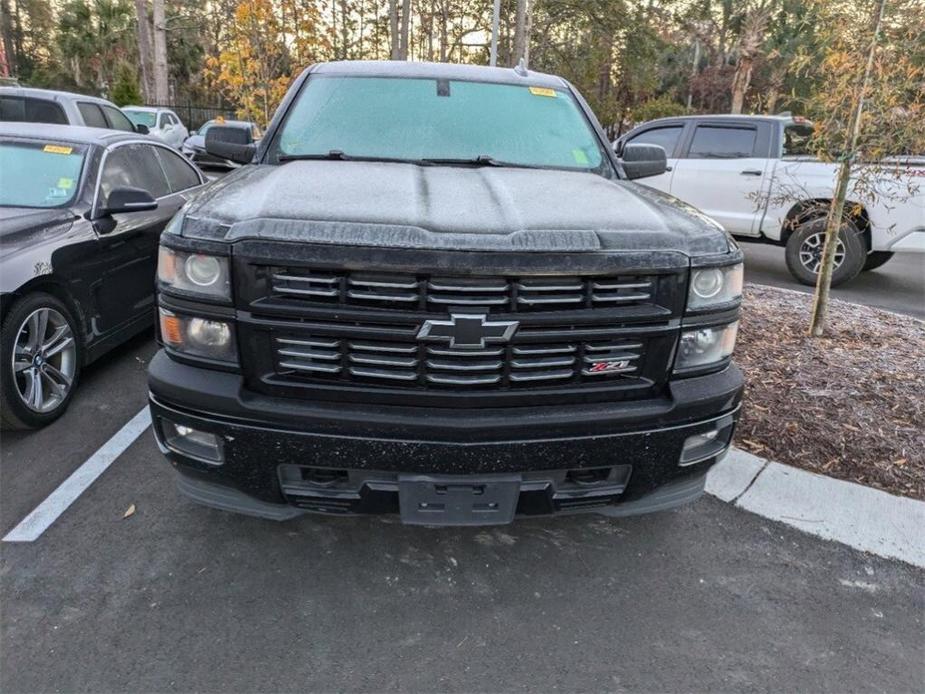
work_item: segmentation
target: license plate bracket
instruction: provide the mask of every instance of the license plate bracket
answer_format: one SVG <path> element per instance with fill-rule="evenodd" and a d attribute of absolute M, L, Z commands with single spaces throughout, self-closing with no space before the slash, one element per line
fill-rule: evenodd
<path fill-rule="evenodd" d="M 514 519 L 522 479 L 520 475 L 457 476 L 399 475 L 399 499 L 401 520 L 404 524 L 469 526 L 506 524 Z"/>

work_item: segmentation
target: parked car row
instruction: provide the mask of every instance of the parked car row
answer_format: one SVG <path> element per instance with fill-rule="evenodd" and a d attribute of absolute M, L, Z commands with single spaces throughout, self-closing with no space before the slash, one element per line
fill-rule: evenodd
<path fill-rule="evenodd" d="M 208 121 L 197 131 L 190 132 L 175 111 L 165 107 L 127 106 L 121 109 L 114 104 L 102 98 L 67 92 L 32 88 L 4 86 L 0 88 L 0 122 L 20 122 L 83 126 L 132 132 L 150 136 L 180 151 L 198 164 L 235 169 L 239 164 L 206 154 L 204 143 L 205 134 L 213 125 L 222 125 L 241 130 L 243 141 L 255 143 L 261 139 L 261 131 L 254 122 L 219 118 Z"/>

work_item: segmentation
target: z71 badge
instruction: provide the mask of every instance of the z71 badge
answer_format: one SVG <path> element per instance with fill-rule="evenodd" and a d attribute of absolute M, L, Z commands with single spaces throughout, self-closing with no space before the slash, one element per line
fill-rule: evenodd
<path fill-rule="evenodd" d="M 588 370 L 588 373 L 595 374 L 601 374 L 619 372 L 631 370 L 630 367 L 630 360 L 623 360 L 601 361 L 592 364 Z"/>

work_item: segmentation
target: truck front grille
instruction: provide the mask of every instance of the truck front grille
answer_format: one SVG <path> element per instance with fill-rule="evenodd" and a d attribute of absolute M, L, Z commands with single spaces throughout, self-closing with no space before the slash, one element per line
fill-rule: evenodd
<path fill-rule="evenodd" d="M 434 276 L 411 274 L 378 274 L 325 271 L 287 267 L 270 267 L 269 296 L 298 299 L 306 302 L 405 309 L 442 310 L 449 306 L 477 306 L 509 311 L 544 311 L 652 304 L 654 296 L 654 277 L 633 275 L 593 278 L 573 276 L 510 278 Z"/>
<path fill-rule="evenodd" d="M 485 254 L 319 246 L 246 240 L 236 245 L 234 260 L 236 319 L 241 363 L 248 389 L 277 396 L 352 402 L 441 407 L 486 407 L 651 398 L 660 394 L 668 379 L 686 294 L 686 265 L 674 254 Z M 481 334 L 484 339 L 472 343 L 468 330 Z M 373 266 L 383 269 L 372 272 L 360 268 Z"/>
<path fill-rule="evenodd" d="M 645 357 L 645 341 L 629 339 L 606 339 L 557 341 L 491 346 L 480 349 L 465 349 L 417 344 L 413 334 L 397 334 L 391 340 L 355 340 L 331 336 L 337 328 L 326 330 L 322 327 L 307 333 L 282 334 L 274 337 L 275 373 L 283 379 L 325 379 L 336 382 L 386 383 L 399 387 L 440 388 L 530 387 L 541 384 L 628 379 L 638 382 Z"/>

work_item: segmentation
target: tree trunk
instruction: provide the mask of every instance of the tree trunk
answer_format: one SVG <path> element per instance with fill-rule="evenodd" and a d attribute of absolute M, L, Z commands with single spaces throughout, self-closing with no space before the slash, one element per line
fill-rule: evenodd
<path fill-rule="evenodd" d="M 399 32 L 398 9 L 398 0 L 389 0 L 389 14 L 390 36 L 390 60 L 400 60 L 400 41 Z"/>
<path fill-rule="evenodd" d="M 873 30 L 863 74 L 861 78 L 849 127 L 849 136 L 846 149 L 839 167 L 835 194 L 828 213 L 822 262 L 816 288 L 809 334 L 814 337 L 821 337 L 824 333 L 828 309 L 829 296 L 838 236 L 842 223 L 848 187 L 860 132 L 865 96 L 868 89 L 885 8 L 886 0 L 880 0 L 873 19 Z"/>
<path fill-rule="evenodd" d="M 409 37 L 411 13 L 410 0 L 403 0 L 402 5 L 401 28 L 400 45 L 399 50 L 400 60 L 407 60 L 409 55 Z"/>
<path fill-rule="evenodd" d="M 690 78 L 688 84 L 687 109 L 691 111 L 692 105 L 693 93 L 692 88 L 699 71 L 700 51 L 700 39 L 695 37 L 694 53 Z"/>
<path fill-rule="evenodd" d="M 10 10 L 9 0 L 0 0 L 0 34 L 2 34 L 2 57 L 4 60 L 0 62 L 0 70 L 5 70 L 2 76 L 16 76 L 18 65 L 18 57 L 16 56 L 13 35 L 14 32 Z"/>
<path fill-rule="evenodd" d="M 529 67 L 530 59 L 530 48 L 532 29 L 532 0 L 526 0 L 526 25 L 524 47 L 523 53 L 524 63 L 526 67 Z"/>
<path fill-rule="evenodd" d="M 744 106 L 745 95 L 750 84 L 753 60 L 751 56 L 744 55 L 739 58 L 733 78 L 731 108 L 731 113 L 736 114 L 741 114 Z"/>
<path fill-rule="evenodd" d="M 164 7 L 164 0 L 153 0 L 154 46 L 154 72 L 153 76 L 154 90 L 154 99 L 157 104 L 168 104 L 168 73 L 166 31 L 166 23 Z"/>
<path fill-rule="evenodd" d="M 152 82 L 151 51 L 151 45 L 150 26 L 147 9 L 147 0 L 135 0 L 136 20 L 136 30 L 139 54 L 139 60 L 141 72 L 141 89 L 144 102 L 150 104 L 153 100 L 154 90 Z"/>
<path fill-rule="evenodd" d="M 514 37 L 513 55 L 511 57 L 511 65 L 516 66 L 521 59 L 525 57 L 526 32 L 527 12 L 527 0 L 516 0 L 515 30 Z"/>
<path fill-rule="evenodd" d="M 748 13 L 745 19 L 738 48 L 738 57 L 732 84 L 731 95 L 732 99 L 731 112 L 735 114 L 742 113 L 745 97 L 750 85 L 755 58 L 760 54 L 766 28 L 771 16 L 771 7 L 763 3 Z"/>

